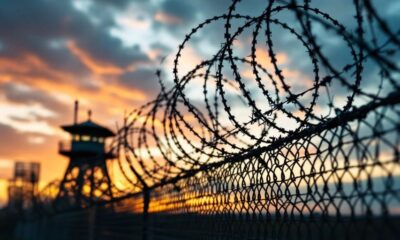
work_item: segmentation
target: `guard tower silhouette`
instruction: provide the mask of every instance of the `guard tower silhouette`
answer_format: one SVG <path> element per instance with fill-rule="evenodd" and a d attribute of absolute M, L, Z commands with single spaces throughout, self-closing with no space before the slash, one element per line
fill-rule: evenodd
<path fill-rule="evenodd" d="M 74 124 L 61 126 L 63 130 L 71 134 L 71 142 L 67 144 L 62 142 L 59 145 L 59 153 L 69 158 L 69 163 L 63 179 L 60 184 L 60 188 L 55 202 L 56 208 L 75 207 L 84 207 L 92 204 L 98 201 L 109 200 L 113 197 L 111 181 L 107 169 L 106 161 L 114 157 L 113 154 L 105 152 L 105 139 L 116 135 L 107 128 L 95 123 L 91 119 L 91 111 L 88 112 L 88 120 L 78 124 L 78 101 L 75 101 L 74 118 Z"/>

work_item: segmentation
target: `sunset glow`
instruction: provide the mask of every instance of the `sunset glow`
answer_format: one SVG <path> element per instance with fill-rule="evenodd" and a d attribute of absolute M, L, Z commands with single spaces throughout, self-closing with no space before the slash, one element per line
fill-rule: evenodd
<path fill-rule="evenodd" d="M 7 23 L 0 27 L 0 110 L 0 130 L 2 142 L 0 146 L 0 204 L 4 204 L 6 197 L 6 180 L 11 177 L 14 161 L 36 161 L 42 164 L 40 187 L 45 186 L 50 181 L 61 178 L 68 161 L 57 153 L 58 140 L 68 140 L 69 136 L 60 129 L 60 125 L 71 124 L 73 119 L 73 102 L 78 99 L 80 103 L 79 121 L 86 121 L 88 109 L 93 111 L 93 120 L 102 124 L 115 131 L 117 126 L 122 127 L 124 114 L 153 99 L 160 91 L 156 71 L 161 68 L 164 83 L 168 86 L 173 84 L 174 57 L 185 37 L 197 23 L 225 11 L 230 1 L 173 1 L 154 0 L 148 1 L 97 1 L 93 0 L 55 1 L 38 0 L 19 4 L 9 1 L 0 11 L 0 22 Z M 299 50 L 299 43 L 293 45 L 290 39 L 285 35 L 278 43 L 276 55 L 276 64 L 283 68 L 282 74 L 291 87 L 299 92 L 313 87 L 314 81 L 311 77 L 313 70 L 308 62 L 302 61 L 307 53 L 306 49 Z M 220 43 L 215 41 L 223 26 L 206 26 L 207 34 L 195 35 L 195 44 L 186 46 L 179 56 L 180 61 L 178 77 L 182 77 L 202 61 L 213 56 L 213 50 L 218 48 Z M 265 46 L 256 48 L 256 59 L 274 78 L 278 78 L 268 52 Z M 239 53 L 246 53 L 246 60 L 251 61 L 249 45 L 252 38 L 248 37 L 238 37 L 232 44 Z M 194 100 L 203 100 L 199 90 L 203 91 L 201 82 L 191 81 L 186 90 Z M 253 68 L 240 69 L 242 76 L 248 80 L 249 89 L 256 86 Z M 337 46 L 345 45 L 342 39 L 326 37 L 327 48 L 334 54 Z M 232 100 L 240 92 L 236 84 L 224 86 Z M 200 132 L 197 119 L 188 113 L 183 118 L 193 126 L 194 131 Z M 248 108 L 239 104 L 233 111 L 246 113 L 240 115 L 239 121 L 248 121 L 247 115 Z M 244 10 L 254 14 L 259 10 L 254 4 L 244 5 Z M 279 96 L 285 98 L 282 82 L 276 79 Z M 197 139 L 188 133 L 187 139 L 178 136 L 177 141 L 193 140 L 193 144 L 198 144 Z M 324 114 L 326 109 L 318 103 L 313 109 L 319 114 Z M 293 120 L 282 118 L 278 124 L 293 126 Z M 155 146 L 149 146 L 149 153 L 162 158 Z M 335 99 L 336 103 L 344 105 L 347 99 L 339 94 Z M 299 118 L 304 118 L 304 111 L 293 110 L 293 115 Z M 163 123 L 156 117 L 154 126 L 161 129 Z M 229 125 L 228 116 L 221 115 L 222 123 Z M 316 32 L 322 35 L 327 34 L 319 25 Z M 272 84 L 267 81 L 266 88 L 273 91 Z M 308 103 L 311 94 L 304 96 L 303 101 Z M 263 107 L 266 105 L 264 99 L 256 103 Z M 138 122 L 143 123 L 146 119 L 139 115 Z M 377 176 L 384 175 L 381 171 L 373 172 Z M 143 146 L 135 151 L 146 152 Z M 328 8 L 324 4 L 320 4 L 321 9 Z M 393 15 L 386 7 L 383 11 Z M 119 176 L 114 176 L 120 186 Z M 203 69 L 197 73 L 204 73 Z"/>

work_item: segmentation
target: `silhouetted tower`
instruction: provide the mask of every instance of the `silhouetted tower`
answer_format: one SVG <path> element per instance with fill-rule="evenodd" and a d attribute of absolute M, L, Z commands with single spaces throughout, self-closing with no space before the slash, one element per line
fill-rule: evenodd
<path fill-rule="evenodd" d="M 63 179 L 60 184 L 60 189 L 56 201 L 56 207 L 63 207 L 70 206 L 83 207 L 92 204 L 97 201 L 104 200 L 110 200 L 112 197 L 112 192 L 111 181 L 107 169 L 107 160 L 114 157 L 112 154 L 105 151 L 105 141 L 107 137 L 111 137 L 115 135 L 112 131 L 107 128 L 94 123 L 91 119 L 91 111 L 88 112 L 88 120 L 81 123 L 77 123 L 78 115 L 78 103 L 76 100 L 74 115 L 74 125 L 62 125 L 62 129 L 71 134 L 71 142 L 67 144 L 60 142 L 59 149 L 59 153 L 69 158 L 70 162 L 66 171 Z"/>
<path fill-rule="evenodd" d="M 16 162 L 15 165 L 13 178 L 9 180 L 8 189 L 8 208 L 11 210 L 22 211 L 23 209 L 27 209 L 34 208 L 36 204 L 36 195 L 38 191 L 38 187 L 40 168 L 40 164 L 35 162 Z"/>

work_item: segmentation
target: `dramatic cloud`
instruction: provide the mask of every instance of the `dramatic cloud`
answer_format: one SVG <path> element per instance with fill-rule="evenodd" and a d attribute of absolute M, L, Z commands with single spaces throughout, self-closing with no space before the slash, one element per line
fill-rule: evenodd
<path fill-rule="evenodd" d="M 158 85 L 156 77 L 156 70 L 152 68 L 142 68 L 135 71 L 126 73 L 120 78 L 123 85 L 130 88 L 135 89 L 139 88 L 142 91 L 147 93 L 147 95 L 152 95 L 155 93 L 157 93 Z"/>
<path fill-rule="evenodd" d="M 2 142 L 0 146 L 0 159 L 17 160 L 39 160 L 43 165 L 43 169 L 52 169 L 43 173 L 44 182 L 63 175 L 65 162 L 57 153 L 57 141 L 68 137 L 59 129 L 59 125 L 69 123 L 72 119 L 72 106 L 75 99 L 80 99 L 82 111 L 93 110 L 95 120 L 114 129 L 115 122 L 121 119 L 124 112 L 140 105 L 151 99 L 160 90 L 154 73 L 161 67 L 168 86 L 171 82 L 173 59 L 177 48 L 189 31 L 199 23 L 210 17 L 226 13 L 231 0 L 140 0 L 136 1 L 122 0 L 72 0 L 68 1 L 50 0 L 5 0 L 0 9 L 0 130 Z M 275 47 L 281 64 L 285 64 L 286 73 L 299 87 L 307 82 L 312 73 L 311 62 L 304 61 L 307 51 L 297 39 L 277 26 L 273 26 Z M 223 41 L 224 29 L 223 23 L 212 23 L 194 35 L 193 40 L 182 53 L 182 63 L 179 67 L 179 74 L 184 74 L 203 59 L 210 59 Z M 315 24 L 313 30 L 318 39 L 327 39 L 320 42 L 325 52 L 339 68 L 343 62 L 351 62 L 351 56 L 343 39 L 334 36 Z M 350 32 L 354 30 L 354 10 L 341 8 L 347 4 L 347 0 L 340 0 L 340 4 L 336 1 L 316 1 L 314 4 L 323 11 L 331 13 L 348 27 Z M 398 28 L 400 4 L 394 1 L 388 3 L 375 1 L 379 14 L 388 16 L 389 27 Z M 238 3 L 237 12 L 246 15 L 258 15 L 267 5 L 267 1 L 255 0 L 246 0 Z M 235 41 L 235 54 L 246 56 L 250 55 L 249 40 L 249 32 Z M 266 48 L 259 48 L 258 56 L 266 67 L 270 67 Z M 276 15 L 292 26 L 299 27 L 295 16 Z M 232 30 L 245 23 L 241 20 L 232 22 Z M 374 68 L 366 68 L 366 75 L 376 74 Z M 261 29 L 259 43 L 266 43 Z M 368 82 L 374 82 L 374 77 L 367 76 Z M 251 72 L 244 72 L 250 79 Z M 87 119 L 80 113 L 80 120 Z M 383 36 L 377 33 L 380 41 Z"/>
<path fill-rule="evenodd" d="M 142 74 L 152 63 L 147 53 L 141 50 L 138 44 L 134 46 L 125 46 L 122 40 L 111 35 L 109 30 L 117 24 L 114 20 L 117 13 L 125 8 L 129 1 L 71 1 L 40 0 L 36 1 L 4 1 L 0 10 L 0 108 L 2 113 L 0 117 L 0 130 L 2 141 L 0 148 L 0 158 L 5 158 L 10 160 L 39 161 L 47 171 L 43 172 L 42 179 L 46 182 L 57 177 L 61 177 L 66 162 L 57 154 L 57 142 L 67 136 L 60 130 L 59 125 L 69 123 L 72 118 L 72 107 L 74 99 L 80 99 L 83 110 L 94 109 L 94 119 L 112 127 L 122 115 L 124 110 L 145 102 L 150 91 L 149 83 L 150 77 Z M 128 74 L 139 77 L 146 77 L 146 82 L 133 78 L 134 84 L 126 85 L 121 79 Z M 82 121 L 86 117 L 79 116 Z"/>

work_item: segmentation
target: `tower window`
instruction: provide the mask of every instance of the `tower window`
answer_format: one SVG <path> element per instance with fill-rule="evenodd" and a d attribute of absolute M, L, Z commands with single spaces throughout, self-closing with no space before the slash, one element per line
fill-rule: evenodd
<path fill-rule="evenodd" d="M 73 135 L 73 141 L 80 141 L 80 135 Z"/>
<path fill-rule="evenodd" d="M 90 136 L 88 135 L 82 135 L 81 140 L 84 141 L 90 141 Z"/>
<path fill-rule="evenodd" d="M 104 138 L 100 137 L 98 139 L 99 143 L 103 143 L 104 142 Z"/>

